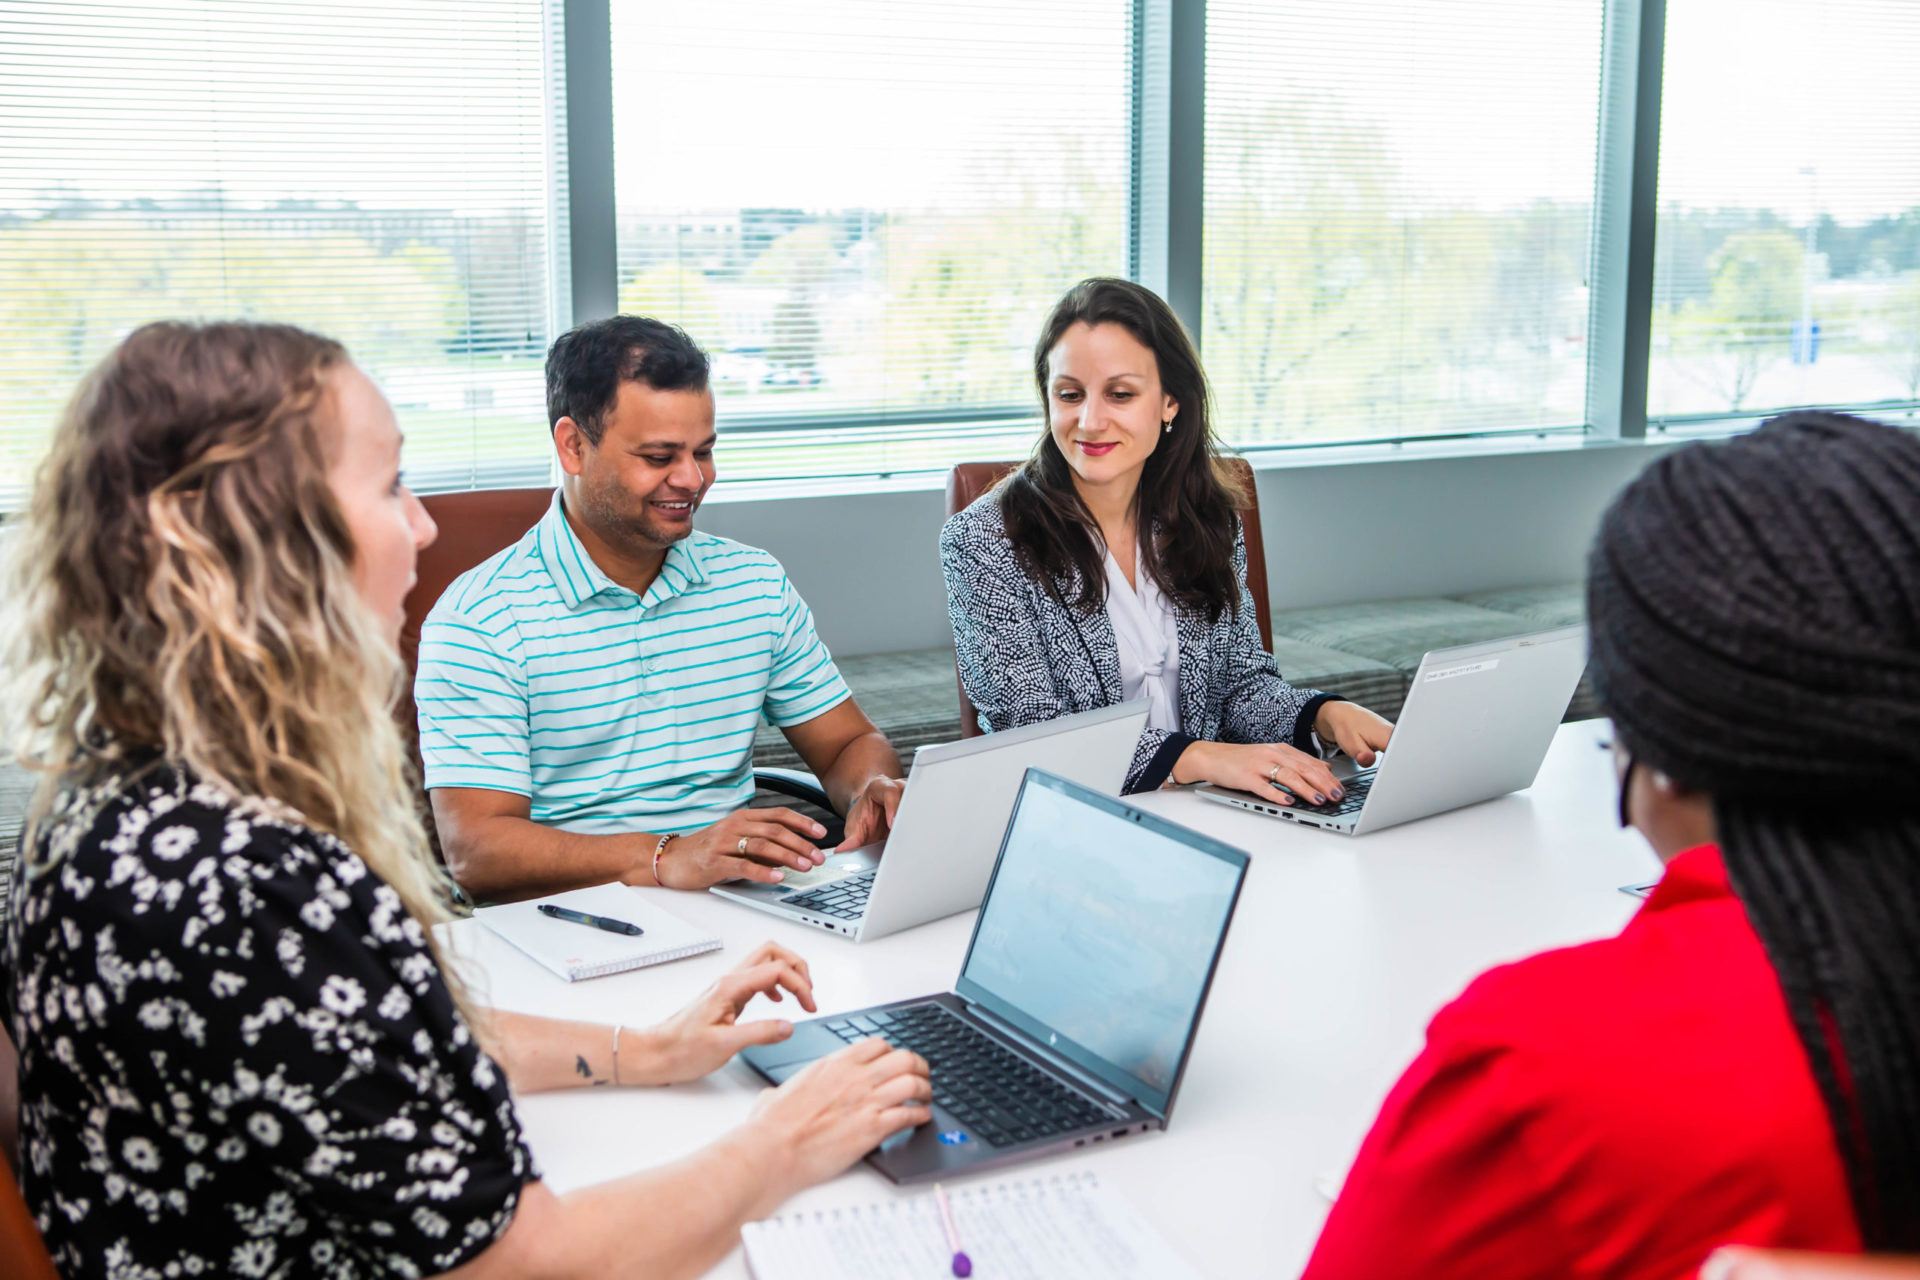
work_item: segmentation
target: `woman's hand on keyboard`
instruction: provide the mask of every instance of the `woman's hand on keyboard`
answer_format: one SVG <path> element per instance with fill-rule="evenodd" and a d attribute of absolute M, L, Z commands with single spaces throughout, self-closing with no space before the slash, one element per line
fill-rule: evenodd
<path fill-rule="evenodd" d="M 1231 744 L 1197 741 L 1189 745 L 1176 762 L 1171 775 L 1175 783 L 1210 782 L 1284 804 L 1294 804 L 1296 797 L 1303 803 L 1323 805 L 1341 798 L 1345 793 L 1327 764 L 1287 744 Z"/>
<path fill-rule="evenodd" d="M 878 1038 L 860 1041 L 813 1063 L 782 1085 L 763 1093 L 754 1108 L 746 1132 L 765 1140 L 764 1151 L 776 1169 L 784 1163 L 783 1175 L 771 1180 L 778 1193 L 775 1203 L 798 1191 L 839 1174 L 895 1132 L 930 1121 L 932 1092 L 927 1062 L 917 1054 L 892 1047 Z"/>
<path fill-rule="evenodd" d="M 1372 767 L 1377 762 L 1377 752 L 1387 749 L 1395 727 L 1382 717 L 1352 702 L 1330 701 L 1322 705 L 1316 718 L 1315 731 L 1323 747 L 1335 746 L 1362 767 Z"/>
<path fill-rule="evenodd" d="M 699 1079 L 722 1066 L 749 1045 L 776 1043 L 792 1035 L 792 1023 L 783 1019 L 738 1020 L 742 1011 L 758 994 L 780 1003 L 783 990 L 791 994 L 806 1012 L 816 1012 L 808 966 L 799 955 L 767 941 L 668 1020 L 628 1041 L 638 1052 L 621 1047 L 620 1082 L 624 1084 L 669 1084 Z"/>

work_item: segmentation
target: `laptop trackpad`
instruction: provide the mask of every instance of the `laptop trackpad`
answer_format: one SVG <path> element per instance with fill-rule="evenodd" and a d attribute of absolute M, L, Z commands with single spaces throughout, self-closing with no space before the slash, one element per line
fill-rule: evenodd
<path fill-rule="evenodd" d="M 824 863 L 810 871 L 802 872 L 787 869 L 780 885 L 794 892 L 810 890 L 857 873 L 872 870 L 877 864 L 878 858 L 876 849 L 872 851 L 858 850 L 843 854 L 830 854 Z"/>

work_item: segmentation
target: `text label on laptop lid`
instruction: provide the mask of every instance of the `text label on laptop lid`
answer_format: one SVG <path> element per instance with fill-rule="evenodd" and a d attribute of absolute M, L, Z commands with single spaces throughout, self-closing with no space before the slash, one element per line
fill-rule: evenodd
<path fill-rule="evenodd" d="M 1246 870 L 1245 853 L 1037 770 L 1030 770 L 1022 786 L 955 993 L 1010 1023 L 1093 1075 L 1136 1097 L 1147 1109 L 1163 1116 L 1172 1102 Z"/>

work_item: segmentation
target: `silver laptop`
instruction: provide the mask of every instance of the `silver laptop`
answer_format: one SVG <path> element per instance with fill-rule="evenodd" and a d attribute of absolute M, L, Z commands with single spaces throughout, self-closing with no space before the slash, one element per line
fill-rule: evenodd
<path fill-rule="evenodd" d="M 870 1163 L 898 1183 L 992 1168 L 1167 1126 L 1247 867 L 1248 855 L 1182 826 L 1036 769 L 1025 775 L 963 966 L 952 991 L 797 1023 L 789 1040 L 743 1050 L 742 1061 L 776 1085 L 846 1043 L 877 1036 L 922 1054 L 931 1066 L 933 1121 L 895 1135 L 867 1156 Z"/>
<path fill-rule="evenodd" d="M 1123 785 L 1146 720 L 1148 701 L 1141 699 L 1017 729 L 921 748 L 916 754 L 890 834 L 883 842 L 830 856 L 812 872 L 791 872 L 778 885 L 746 880 L 727 881 L 711 889 L 720 896 L 863 942 L 978 906 L 1026 769 L 1036 766 L 1111 796 Z"/>
<path fill-rule="evenodd" d="M 1340 802 L 1323 806 L 1277 803 L 1275 799 L 1206 783 L 1194 790 L 1208 800 L 1344 834 L 1359 835 L 1508 794 L 1531 785 L 1575 691 L 1586 662 L 1586 627 L 1576 626 L 1428 652 L 1416 672 L 1390 747 L 1373 768 L 1359 769 L 1342 756 L 1334 768 L 1346 794 Z"/>

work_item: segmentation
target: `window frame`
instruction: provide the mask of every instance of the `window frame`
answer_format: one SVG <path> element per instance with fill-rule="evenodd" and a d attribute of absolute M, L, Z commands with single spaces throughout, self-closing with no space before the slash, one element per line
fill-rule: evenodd
<path fill-rule="evenodd" d="M 1575 435 L 1599 444 L 1738 432 L 1754 425 L 1752 413 L 1699 414 L 1649 419 L 1648 392 L 1667 0 L 1603 0 L 1599 129 L 1592 223 L 1585 420 L 1441 436 L 1303 440 L 1236 446 L 1262 466 L 1331 449 L 1375 451 L 1385 460 L 1413 443 L 1478 442 L 1500 452 L 1564 446 Z M 1162 293 L 1199 341 L 1203 275 L 1206 0 L 1114 0 L 1131 5 L 1133 34 L 1126 257 L 1132 277 Z M 617 220 L 615 207 L 611 0 L 543 0 L 548 35 L 551 241 L 549 259 L 550 317 L 555 336 L 578 323 L 615 314 L 618 294 Z M 1040 422 L 1039 407 L 1028 401 L 951 410 L 728 415 L 728 433 L 765 441 L 790 433 L 952 427 L 975 423 Z M 439 467 L 416 477 L 426 492 L 533 480 L 529 459 L 475 459 L 464 466 Z M 1911 420 L 1920 403 L 1888 402 L 1871 408 Z M 807 483 L 797 477 L 765 483 Z"/>
<path fill-rule="evenodd" d="M 1396 450 L 1415 440 L 1505 441 L 1517 451 L 1579 435 L 1615 441 L 1645 438 L 1647 366 L 1653 275 L 1653 215 L 1657 181 L 1660 87 L 1666 0 L 1604 0 L 1599 162 L 1596 171 L 1585 422 L 1546 421 L 1518 428 L 1427 437 L 1301 440 L 1240 447 L 1257 459 L 1332 448 Z M 1115 0 L 1132 5 L 1131 126 L 1126 255 L 1131 276 L 1165 296 L 1199 343 L 1203 265 L 1206 0 Z M 566 161 L 555 170 L 566 184 L 571 275 L 555 313 L 568 325 L 611 315 L 617 309 L 616 222 L 614 211 L 611 31 L 611 0 L 548 0 L 564 5 Z M 728 433 L 763 439 L 793 432 L 889 426 L 918 427 L 1023 419 L 1039 424 L 1038 407 L 1028 403 L 931 412 L 730 415 Z"/>

